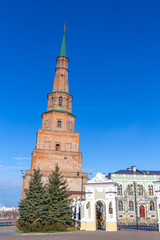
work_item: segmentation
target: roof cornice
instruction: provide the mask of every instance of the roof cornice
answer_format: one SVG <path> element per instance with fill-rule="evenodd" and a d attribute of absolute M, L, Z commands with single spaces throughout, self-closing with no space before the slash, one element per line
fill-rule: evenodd
<path fill-rule="evenodd" d="M 49 110 L 42 113 L 42 115 L 45 113 L 52 112 L 56 112 L 67 113 L 75 117 L 77 117 L 75 115 L 69 112 L 64 110 L 60 110 L 52 109 L 53 110 Z"/>

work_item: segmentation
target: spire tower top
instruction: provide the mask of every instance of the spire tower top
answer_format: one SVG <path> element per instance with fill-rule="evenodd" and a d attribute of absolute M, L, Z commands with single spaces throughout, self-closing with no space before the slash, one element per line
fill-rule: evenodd
<path fill-rule="evenodd" d="M 60 54 L 59 57 L 66 57 L 66 50 L 65 37 L 66 25 L 64 25 L 64 31 L 63 38 L 61 46 Z"/>

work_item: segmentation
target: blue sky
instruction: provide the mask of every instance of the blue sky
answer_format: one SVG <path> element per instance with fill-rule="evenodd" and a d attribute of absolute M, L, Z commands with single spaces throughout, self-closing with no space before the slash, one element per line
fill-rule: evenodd
<path fill-rule="evenodd" d="M 21 196 L 22 180 L 21 170 L 30 169 L 31 163 L 31 154 L 35 145 L 37 128 L 41 128 L 41 113 L 47 109 L 47 94 L 52 91 L 57 56 L 59 55 L 63 32 L 64 22 L 67 26 L 66 35 L 67 55 L 70 59 L 69 66 L 69 80 L 70 92 L 73 96 L 73 112 L 76 116 L 76 131 L 80 133 L 80 149 L 83 153 L 83 171 L 94 174 L 99 171 L 106 173 L 129 167 L 134 164 L 140 169 L 160 170 L 160 30 L 160 1 L 126 0 L 100 1 L 63 1 L 36 0 L 20 1 L 5 0 L 0 2 L 0 27 L 1 31 L 0 44 L 0 78 L 1 82 L 0 107 L 0 206 L 16 206 Z"/>

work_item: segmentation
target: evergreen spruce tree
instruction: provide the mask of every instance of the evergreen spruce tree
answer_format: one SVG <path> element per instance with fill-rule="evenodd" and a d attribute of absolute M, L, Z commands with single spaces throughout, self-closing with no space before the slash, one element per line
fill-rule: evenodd
<path fill-rule="evenodd" d="M 49 224 L 56 225 L 59 229 L 56 230 L 60 230 L 63 225 L 63 227 L 64 229 L 71 225 L 72 220 L 72 209 L 71 209 L 69 197 L 70 195 L 68 192 L 68 190 L 67 181 L 63 179 L 62 174 L 59 170 L 58 164 L 57 166 L 56 164 L 55 171 L 49 179 L 48 191 L 49 199 L 49 205 L 48 220 Z"/>
<path fill-rule="evenodd" d="M 34 170 L 34 174 L 31 178 L 28 191 L 26 194 L 26 198 L 25 199 L 20 201 L 19 205 L 19 209 L 20 217 L 17 222 L 20 224 L 21 229 L 25 231 L 25 232 L 34 231 L 41 231 L 42 227 L 46 222 L 47 215 L 49 206 L 48 204 L 49 204 L 48 194 L 45 187 L 43 187 L 42 182 L 42 175 L 40 174 L 40 170 Z"/>

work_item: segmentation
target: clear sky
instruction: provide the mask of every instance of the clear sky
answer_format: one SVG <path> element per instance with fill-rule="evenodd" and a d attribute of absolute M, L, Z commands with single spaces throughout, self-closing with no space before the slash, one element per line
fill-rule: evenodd
<path fill-rule="evenodd" d="M 69 66 L 69 81 L 70 93 L 73 97 L 73 114 L 77 115 L 75 131 L 80 132 L 80 149 L 83 153 L 83 171 L 94 174 L 99 171 L 106 173 L 129 167 L 134 164 L 140 169 L 160 170 L 160 13 L 160 0 L 136 0 L 132 1 L 124 0 L 104 0 L 94 1 L 86 0 L 76 1 L 70 0 L 66 1 L 40 0 L 14 1 L 6 0 L 0 2 L 0 78 L 1 82 L 0 105 L 0 206 L 16 206 L 21 196 L 22 182 L 21 170 L 30 169 L 32 151 L 35 146 L 37 129 L 41 127 L 41 113 L 47 109 L 47 94 L 52 91 L 56 62 L 56 58 L 59 54 L 63 33 L 63 27 L 66 22 L 66 41 L 67 55 L 70 59 Z"/>

